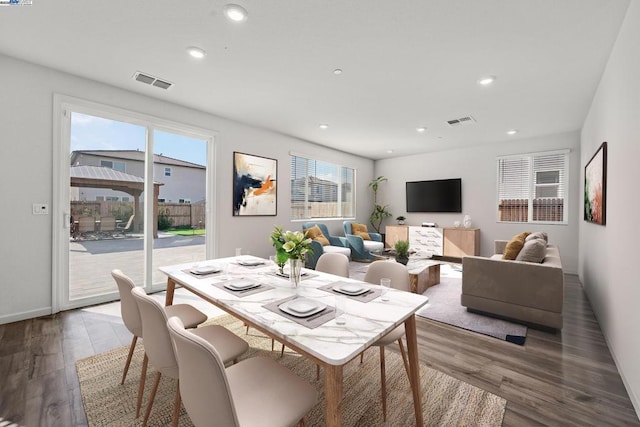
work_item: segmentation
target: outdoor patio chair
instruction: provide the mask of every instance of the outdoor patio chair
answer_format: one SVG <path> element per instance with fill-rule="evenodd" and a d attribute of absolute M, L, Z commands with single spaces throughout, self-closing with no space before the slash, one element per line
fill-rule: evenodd
<path fill-rule="evenodd" d="M 135 216 L 133 213 L 129 218 L 126 224 L 116 224 L 117 231 L 126 237 L 126 232 L 128 231 L 132 231 L 133 223 Z"/>
<path fill-rule="evenodd" d="M 78 219 L 78 231 L 79 235 L 83 238 L 95 237 L 96 228 L 95 227 L 95 217 L 89 217 L 85 216 Z"/>
<path fill-rule="evenodd" d="M 116 230 L 116 221 L 115 217 L 101 217 L 100 222 L 100 227 L 99 236 L 102 238 L 109 237 L 113 237 L 113 235 Z"/>

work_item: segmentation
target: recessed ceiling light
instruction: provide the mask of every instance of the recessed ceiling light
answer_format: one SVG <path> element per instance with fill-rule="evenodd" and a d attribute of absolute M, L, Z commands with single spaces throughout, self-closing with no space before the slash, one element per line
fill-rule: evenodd
<path fill-rule="evenodd" d="M 227 4 L 224 8 L 224 12 L 227 18 L 235 22 L 242 22 L 246 20 L 248 15 L 247 10 L 240 6 L 236 4 Z"/>
<path fill-rule="evenodd" d="M 387 150 L 386 152 L 389 154 L 393 153 L 393 150 Z"/>
<path fill-rule="evenodd" d="M 416 131 L 420 133 L 422 133 L 426 131 L 428 129 L 425 127 L 419 127 L 415 129 L 417 130 Z"/>
<path fill-rule="evenodd" d="M 327 124 L 320 124 L 319 127 L 320 129 L 325 130 L 330 126 Z"/>
<path fill-rule="evenodd" d="M 188 47 L 186 51 L 190 54 L 189 55 L 195 58 L 200 59 L 204 58 L 206 55 L 206 51 L 198 47 Z"/>
<path fill-rule="evenodd" d="M 512 129 L 506 132 L 509 135 L 514 135 L 518 133 L 518 130 L 514 129 Z"/>
<path fill-rule="evenodd" d="M 496 77 L 494 76 L 486 76 L 484 77 L 483 77 L 478 80 L 478 84 L 485 86 L 492 84 L 496 79 Z"/>
<path fill-rule="evenodd" d="M 343 70 L 338 68 L 336 69 L 334 69 L 333 72 L 334 75 L 339 75 L 343 73 Z"/>

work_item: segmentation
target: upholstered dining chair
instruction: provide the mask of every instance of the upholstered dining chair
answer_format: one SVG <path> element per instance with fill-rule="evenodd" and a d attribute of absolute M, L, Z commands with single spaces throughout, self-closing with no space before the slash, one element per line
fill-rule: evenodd
<path fill-rule="evenodd" d="M 348 257 L 343 254 L 339 253 L 323 253 L 318 259 L 316 266 L 316 271 L 318 271 L 336 275 L 344 277 L 349 277 L 349 261 Z"/>
<path fill-rule="evenodd" d="M 402 264 L 392 261 L 381 260 L 372 262 L 367 270 L 364 280 L 366 282 L 380 285 L 380 278 L 387 278 L 391 279 L 391 287 L 405 291 L 410 292 L 410 280 L 407 268 Z M 407 356 L 403 345 L 402 338 L 405 334 L 404 324 L 397 327 L 372 345 L 380 348 L 381 387 L 382 391 L 383 418 L 386 422 L 387 407 L 386 402 L 386 385 L 385 362 L 385 355 L 384 351 L 385 347 L 397 341 L 399 345 L 405 369 L 409 378 L 409 369 Z M 361 353 L 361 363 L 363 356 Z"/>
<path fill-rule="evenodd" d="M 130 291 L 139 308 L 143 329 L 143 342 L 146 354 L 150 363 L 157 371 L 155 379 L 147 405 L 142 425 L 146 426 L 150 415 L 159 383 L 162 375 L 178 380 L 179 370 L 172 342 L 167 327 L 167 313 L 164 307 L 154 298 L 146 294 L 142 288 L 136 287 Z M 198 336 L 204 341 L 218 348 L 222 363 L 236 362 L 238 357 L 244 353 L 249 347 L 246 342 L 222 326 L 216 325 L 208 325 L 194 329 L 192 333 Z M 177 427 L 181 400 L 180 395 L 180 386 L 178 382 L 176 392 L 174 410 L 172 417 L 172 425 Z M 138 400 L 140 401 L 143 392 L 147 366 L 143 363 Z"/>
<path fill-rule="evenodd" d="M 133 298 L 131 291 L 135 286 L 133 280 L 118 269 L 113 269 L 111 274 L 117 285 L 120 297 L 121 316 L 126 327 L 133 335 L 121 382 L 123 385 L 126 378 L 136 344 L 138 338 L 142 338 L 142 324 L 139 311 L 137 304 Z M 205 314 L 188 304 L 176 304 L 165 308 L 168 316 L 176 316 L 180 318 L 186 328 L 193 328 L 206 321 L 207 317 Z"/>
<path fill-rule="evenodd" d="M 265 357 L 255 357 L 247 359 L 225 369 L 218 346 L 213 345 L 185 328 L 178 318 L 171 317 L 167 326 L 174 344 L 179 368 L 179 379 L 184 406 L 193 424 L 197 427 L 216 425 L 231 426 L 281 427 L 294 425 L 302 420 L 316 402 L 317 392 L 312 385 L 273 360 Z"/>

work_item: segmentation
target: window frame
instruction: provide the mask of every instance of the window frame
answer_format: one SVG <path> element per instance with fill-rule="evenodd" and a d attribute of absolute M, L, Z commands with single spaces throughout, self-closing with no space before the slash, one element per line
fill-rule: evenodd
<path fill-rule="evenodd" d="M 514 223 L 529 224 L 562 225 L 568 225 L 569 221 L 570 191 L 569 192 L 570 159 L 570 149 L 527 153 L 504 156 L 497 156 L 496 161 L 496 222 L 506 224 Z M 528 175 L 526 178 L 527 197 L 520 197 L 527 200 L 527 211 L 526 220 L 514 220 L 510 221 L 501 219 L 501 186 L 504 181 L 504 174 L 501 174 L 501 161 L 506 160 L 528 160 Z M 563 194 L 554 198 L 563 199 L 562 206 L 562 220 L 558 221 L 548 220 L 534 220 L 534 200 L 551 199 L 555 197 L 536 197 L 538 188 L 548 188 L 553 186 L 557 187 L 559 193 L 564 189 Z M 557 156 L 563 156 L 562 166 L 558 168 L 540 169 L 536 170 L 535 165 L 535 159 L 550 156 Z M 558 183 L 537 183 L 537 174 L 541 172 L 547 172 L 550 171 L 558 171 Z"/>
<path fill-rule="evenodd" d="M 319 158 L 306 154 L 290 152 L 289 164 L 290 180 L 290 214 L 292 222 L 301 222 L 325 220 L 341 220 L 354 219 L 357 206 L 356 195 L 357 169 L 340 163 Z M 309 187 L 309 171 L 311 162 L 324 164 L 336 168 L 336 194 L 337 216 L 312 216 L 309 197 L 312 193 Z M 305 160 L 305 174 L 302 195 L 305 200 L 299 201 L 300 192 L 295 194 L 296 198 L 294 200 L 294 190 L 298 187 L 293 183 L 296 178 L 293 173 L 294 158 Z M 345 184 L 351 184 L 350 201 L 342 201 L 344 192 L 343 188 Z M 300 202 L 304 204 L 303 210 L 306 214 L 303 218 L 294 214 L 295 205 L 300 205 Z M 343 207 L 347 203 L 351 203 L 351 215 L 345 215 Z M 350 183 L 345 179 L 345 175 L 349 175 L 349 170 L 352 178 Z"/>

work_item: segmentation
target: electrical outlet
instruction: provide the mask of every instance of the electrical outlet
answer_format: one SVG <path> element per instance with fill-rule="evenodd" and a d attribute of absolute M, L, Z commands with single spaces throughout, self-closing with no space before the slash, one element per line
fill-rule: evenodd
<path fill-rule="evenodd" d="M 40 203 L 34 203 L 32 209 L 33 207 L 33 214 L 36 215 L 45 215 L 49 214 L 49 209 L 48 204 Z"/>

